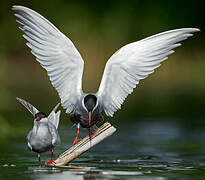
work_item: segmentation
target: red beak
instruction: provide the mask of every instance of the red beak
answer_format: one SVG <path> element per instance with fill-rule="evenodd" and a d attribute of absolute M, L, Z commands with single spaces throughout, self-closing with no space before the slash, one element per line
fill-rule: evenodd
<path fill-rule="evenodd" d="M 39 121 L 40 121 L 40 118 L 38 117 L 34 120 Z"/>
<path fill-rule="evenodd" d="M 89 112 L 89 127 L 91 123 L 91 112 Z"/>

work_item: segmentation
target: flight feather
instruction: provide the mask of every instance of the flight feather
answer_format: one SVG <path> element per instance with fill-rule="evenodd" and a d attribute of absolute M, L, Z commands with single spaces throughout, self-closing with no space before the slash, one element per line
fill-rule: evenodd
<path fill-rule="evenodd" d="M 75 47 L 71 40 L 62 33 L 50 22 L 42 16 L 36 12 L 28 8 L 21 6 L 13 6 L 13 10 L 16 12 L 15 15 L 17 18 L 17 22 L 21 24 L 20 28 L 24 33 L 23 37 L 28 41 L 26 44 L 30 48 L 32 53 L 40 64 L 47 72 L 49 77 L 52 84 L 56 89 L 61 99 L 61 103 L 64 109 L 65 108 L 67 113 L 69 113 L 73 110 L 77 100 L 77 97 L 80 97 L 82 90 L 82 76 L 83 72 L 84 62 L 80 54 Z"/>
<path fill-rule="evenodd" d="M 166 60 L 170 54 L 174 53 L 173 49 L 181 45 L 179 42 L 186 39 L 192 35 L 192 33 L 199 31 L 199 29 L 193 28 L 184 28 L 168 31 L 154 35 L 136 42 L 131 43 L 124 46 L 111 56 L 106 64 L 102 79 L 97 94 L 98 99 L 107 116 L 113 116 L 114 112 L 121 108 L 121 106 L 128 95 L 132 93 L 134 89 L 141 79 L 146 78 L 149 74 L 153 73 L 156 68 L 160 66 L 162 61 Z"/>

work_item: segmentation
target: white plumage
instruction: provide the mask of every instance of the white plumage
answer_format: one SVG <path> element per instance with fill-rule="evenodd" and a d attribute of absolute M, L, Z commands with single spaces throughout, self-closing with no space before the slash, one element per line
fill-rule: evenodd
<path fill-rule="evenodd" d="M 22 36 L 29 42 L 26 43 L 31 49 L 32 54 L 36 57 L 36 60 L 40 63 L 42 67 L 46 69 L 52 84 L 58 92 L 61 99 L 62 106 L 66 109 L 69 114 L 73 109 L 73 107 L 76 103 L 76 99 L 82 91 L 82 78 L 84 63 L 79 53 L 71 41 L 63 34 L 52 24 L 47 20 L 39 14 L 32 10 L 28 8 L 21 6 L 13 6 L 13 10 L 19 13 L 14 15 L 19 19 L 16 21 L 23 25 L 19 28 L 26 33 Z"/>
<path fill-rule="evenodd" d="M 174 53 L 173 49 L 181 45 L 179 42 L 193 35 L 191 34 L 200 30 L 199 29 L 193 28 L 183 28 L 160 33 L 136 42 L 131 43 L 124 46 L 111 56 L 106 65 L 100 86 L 98 91 L 95 95 L 97 98 L 98 103 L 105 112 L 107 116 L 113 116 L 114 112 L 120 109 L 126 97 L 133 92 L 133 90 L 139 82 L 142 79 L 146 78 L 149 74 L 153 73 L 156 68 L 160 66 L 162 61 L 166 60 L 168 55 Z M 84 63 L 81 56 L 71 41 L 46 19 L 36 12 L 28 8 L 20 6 L 13 6 L 13 10 L 17 12 L 15 15 L 18 19 L 17 21 L 22 25 L 20 29 L 25 33 L 24 38 L 28 41 L 27 44 L 31 49 L 32 52 L 42 67 L 46 69 L 50 78 L 52 84 L 58 92 L 61 99 L 62 106 L 65 108 L 67 113 L 71 112 L 75 109 L 77 102 L 85 96 L 82 90 L 82 78 Z"/>
<path fill-rule="evenodd" d="M 139 80 L 146 78 L 149 74 L 153 73 L 155 69 L 161 65 L 160 63 L 168 58 L 167 56 L 173 53 L 173 49 L 181 45 L 179 42 L 186 39 L 191 36 L 193 32 L 199 31 L 198 29 L 192 28 L 183 28 L 169 31 L 157 34 L 142 40 L 132 43 L 126 45 L 120 49 L 114 54 L 111 56 L 106 65 L 100 86 L 97 95 L 100 102 L 102 102 L 105 113 L 109 116 L 113 116 L 114 112 L 121 108 L 121 106 L 127 96 L 133 92 L 133 90 L 139 82 Z"/>

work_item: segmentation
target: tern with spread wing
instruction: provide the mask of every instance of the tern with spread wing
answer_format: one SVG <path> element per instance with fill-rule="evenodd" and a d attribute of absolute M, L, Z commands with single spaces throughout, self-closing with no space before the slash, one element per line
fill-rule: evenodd
<path fill-rule="evenodd" d="M 60 112 L 59 110 L 56 114 L 55 112 L 57 109 L 60 103 L 57 104 L 48 117 L 47 117 L 45 113 L 43 112 L 38 111 L 34 106 L 24 100 L 20 98 L 16 98 L 23 106 L 27 108 L 27 109 L 34 117 L 34 124 L 33 129 L 29 132 L 27 136 L 28 144 L 27 144 L 29 149 L 39 154 L 38 155 L 39 166 L 41 165 L 40 156 L 40 154 L 49 151 L 50 149 L 52 153 L 51 156 L 51 160 L 44 163 L 56 163 L 52 160 L 53 156 L 53 149 L 56 145 L 60 144 L 60 137 L 57 130 L 58 128 L 59 120 L 60 116 Z"/>
<path fill-rule="evenodd" d="M 78 125 L 78 132 L 74 143 L 79 141 L 78 137 L 79 131 L 79 126 L 86 128 L 88 128 L 90 137 L 92 134 L 90 129 L 93 125 L 103 121 L 102 111 L 104 111 L 107 116 L 113 116 L 115 112 L 121 108 L 121 106 L 128 95 L 132 93 L 134 89 L 141 79 L 146 78 L 149 74 L 153 73 L 156 68 L 160 66 L 163 61 L 167 59 L 169 55 L 173 53 L 173 49 L 181 45 L 179 42 L 192 36 L 192 33 L 199 31 L 199 29 L 193 28 L 187 28 L 177 29 L 160 33 L 138 41 L 128 44 L 121 48 L 109 58 L 106 64 L 103 76 L 97 93 L 84 93 L 82 90 L 82 79 L 84 64 L 82 57 L 69 38 L 68 38 L 55 27 L 52 23 L 36 12 L 28 8 L 21 6 L 13 6 L 13 9 L 17 18 L 17 22 L 21 24 L 20 28 L 24 33 L 23 37 L 28 41 L 26 44 L 30 48 L 32 53 L 40 64 L 47 72 L 52 84 L 56 89 L 60 97 L 62 106 L 70 116 L 71 121 Z"/>

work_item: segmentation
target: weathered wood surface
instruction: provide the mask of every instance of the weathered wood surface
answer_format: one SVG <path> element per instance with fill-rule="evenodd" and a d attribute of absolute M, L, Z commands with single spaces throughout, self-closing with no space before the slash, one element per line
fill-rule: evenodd
<path fill-rule="evenodd" d="M 96 134 L 89 138 L 89 136 L 86 137 L 79 142 L 63 153 L 54 161 L 57 163 L 52 165 L 56 166 L 60 166 L 62 167 L 66 165 L 73 160 L 78 157 L 82 154 L 89 150 L 89 149 L 97 144 L 114 133 L 116 130 L 117 129 L 110 124 L 111 123 L 106 122 L 95 132 Z"/>

